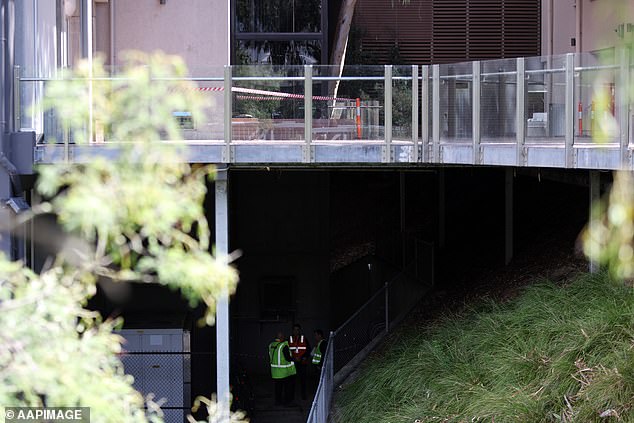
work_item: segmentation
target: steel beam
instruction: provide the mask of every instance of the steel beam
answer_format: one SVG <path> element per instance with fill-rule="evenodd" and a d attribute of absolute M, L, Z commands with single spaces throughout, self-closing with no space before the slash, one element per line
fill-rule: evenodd
<path fill-rule="evenodd" d="M 525 114 L 526 96 L 526 85 L 525 62 L 525 58 L 517 58 L 516 65 L 517 74 L 516 75 L 516 146 L 517 150 L 516 157 L 516 166 L 525 166 L 525 160 L 524 147 L 526 135 L 526 118 Z"/>
<path fill-rule="evenodd" d="M 617 85 L 615 89 L 617 100 L 617 117 L 619 125 L 620 142 L 620 169 L 626 169 L 630 167 L 629 148 L 629 118 L 630 82 L 630 53 L 628 47 L 621 47 L 617 50 L 619 54 L 619 75 L 616 81 Z"/>
<path fill-rule="evenodd" d="M 384 155 L 384 162 L 389 164 L 391 157 L 392 135 L 392 82 L 393 69 L 392 65 L 385 65 L 384 70 L 384 132 L 385 136 Z"/>
<path fill-rule="evenodd" d="M 481 87 L 481 63 L 475 60 L 472 64 L 472 124 L 473 164 L 480 164 L 480 120 Z"/>
<path fill-rule="evenodd" d="M 425 64 L 422 68 L 421 85 L 421 138 L 421 161 L 425 163 L 429 162 L 429 89 L 429 66 Z"/>
<path fill-rule="evenodd" d="M 304 163 L 309 163 L 311 160 L 312 128 L 312 79 L 313 69 L 312 65 L 304 65 L 304 125 L 305 143 L 303 155 L 303 159 Z"/>
<path fill-rule="evenodd" d="M 222 158 L 224 163 L 231 163 L 231 152 L 232 130 L 232 90 L 231 92 L 232 84 L 232 67 L 229 65 L 225 65 L 224 70 L 224 141 L 225 143 Z"/>
<path fill-rule="evenodd" d="M 411 125 L 413 149 L 412 161 L 416 164 L 419 160 L 419 135 L 418 131 L 419 121 L 419 105 L 418 94 L 419 74 L 418 65 L 412 65 L 412 84 L 411 88 L 412 96 L 412 118 Z"/>
<path fill-rule="evenodd" d="M 440 90 L 439 65 L 433 65 L 432 68 L 432 134 L 433 156 L 433 163 L 441 163 L 440 150 Z"/>
<path fill-rule="evenodd" d="M 589 221 L 591 226 L 590 231 L 592 233 L 596 233 L 596 228 L 592 227 L 597 224 L 596 220 L 592 219 L 592 210 L 593 206 L 600 198 L 600 173 L 597 171 L 590 171 L 589 178 L 590 176 L 589 191 Z M 599 271 L 599 263 L 591 259 L 589 265 L 589 270 L 591 273 L 595 273 Z"/>
<path fill-rule="evenodd" d="M 514 206 L 513 208 L 514 200 L 514 169 L 509 167 L 505 169 L 505 264 L 508 265 L 513 257 L 514 245 Z"/>
<path fill-rule="evenodd" d="M 575 118 L 574 95 L 574 60 L 575 56 L 572 52 L 566 55 L 565 70 L 565 168 L 572 168 L 574 165 L 574 128 Z"/>
<path fill-rule="evenodd" d="M 229 423 L 230 397 L 229 320 L 229 295 L 226 289 L 219 294 L 216 306 L 216 351 L 218 416 L 215 423 Z M 218 170 L 215 182 L 215 233 L 216 259 L 226 263 L 228 255 L 228 215 L 227 168 Z"/>

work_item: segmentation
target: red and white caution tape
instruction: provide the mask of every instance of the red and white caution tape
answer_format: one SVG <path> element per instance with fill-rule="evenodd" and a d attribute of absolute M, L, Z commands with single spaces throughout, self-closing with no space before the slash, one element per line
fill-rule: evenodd
<path fill-rule="evenodd" d="M 239 99 L 254 100 L 272 100 L 274 99 L 269 97 L 274 97 L 278 99 L 304 99 L 305 95 L 299 94 L 279 92 L 238 87 L 232 87 L 231 91 L 238 93 L 251 94 L 249 95 L 238 96 Z M 355 99 L 323 96 L 312 96 L 312 100 L 323 101 L 355 101 Z M 220 92 L 224 91 L 224 87 L 198 87 L 197 90 L 204 92 Z"/>

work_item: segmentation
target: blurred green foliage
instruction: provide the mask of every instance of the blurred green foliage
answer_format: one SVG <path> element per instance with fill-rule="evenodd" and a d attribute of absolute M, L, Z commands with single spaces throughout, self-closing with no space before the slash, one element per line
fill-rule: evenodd
<path fill-rule="evenodd" d="M 205 103 L 193 84 L 184 80 L 188 71 L 180 58 L 160 54 L 130 53 L 124 68 L 116 78 L 108 78 L 99 58 L 91 68 L 86 62 L 48 87 L 44 104 L 46 109 L 54 109 L 65 130 L 73 133 L 76 142 L 90 140 L 88 121 L 92 120 L 94 128 L 107 128 L 109 140 L 118 140 L 115 159 L 96 159 L 88 163 L 40 166 L 36 190 L 47 200 L 35 206 L 32 215 L 54 213 L 68 235 L 58 255 L 37 275 L 22 264 L 0 257 L 0 403 L 4 406 L 90 406 L 92 422 L 131 422 L 162 421 L 159 404 L 135 391 L 117 356 L 121 349 L 121 339 L 112 331 L 123 322 L 102 319 L 98 314 L 83 308 L 96 291 L 96 283 L 101 279 L 142 283 L 160 283 L 180 292 L 193 306 L 201 301 L 207 306 L 206 323 L 213 324 L 216 299 L 221 292 L 234 292 L 238 280 L 236 271 L 227 264 L 227 258 L 211 256 L 210 234 L 203 207 L 207 178 L 213 178 L 214 168 L 204 166 L 190 167 L 176 144 L 159 140 L 180 138 L 178 123 L 171 112 L 187 109 L 195 118 L 201 115 Z M 217 412 L 215 402 L 206 401 L 211 419 Z M 234 414 L 231 421 L 244 421 L 242 414 Z"/>

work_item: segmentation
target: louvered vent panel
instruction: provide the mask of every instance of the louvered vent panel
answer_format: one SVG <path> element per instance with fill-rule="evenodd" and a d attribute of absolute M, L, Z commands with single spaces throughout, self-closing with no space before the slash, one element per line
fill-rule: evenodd
<path fill-rule="evenodd" d="M 361 47 L 379 63 L 389 63 L 394 57 L 394 52 L 398 51 L 402 63 L 414 64 L 441 63 L 540 55 L 540 0 L 411 0 L 409 4 L 403 5 L 400 0 L 358 0 L 355 12 L 354 24 L 362 33 Z"/>

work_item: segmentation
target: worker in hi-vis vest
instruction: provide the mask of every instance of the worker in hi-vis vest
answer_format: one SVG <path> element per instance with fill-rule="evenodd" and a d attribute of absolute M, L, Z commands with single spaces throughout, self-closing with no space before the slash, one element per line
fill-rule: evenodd
<path fill-rule="evenodd" d="M 312 354 L 312 362 L 318 369 L 320 372 L 322 365 L 326 350 L 327 342 L 324 338 L 323 332 L 319 329 L 314 331 L 315 336 L 316 346 L 313 350 L 311 356 Z"/>
<path fill-rule="evenodd" d="M 293 326 L 292 334 L 289 338 L 289 346 L 292 357 L 296 367 L 297 377 L 300 387 L 300 392 L 302 400 L 306 400 L 307 398 L 306 392 L 307 374 L 307 369 L 309 362 L 309 345 L 305 337 L 302 332 L 301 326 L 298 323 Z"/>
<path fill-rule="evenodd" d="M 276 339 L 269 346 L 269 352 L 271 372 L 275 387 L 275 405 L 284 405 L 291 402 L 294 389 L 294 377 L 296 373 L 296 369 L 290 353 L 289 346 L 282 332 L 278 332 Z"/>

